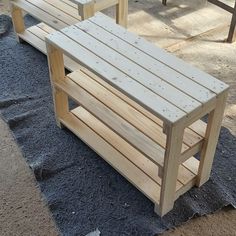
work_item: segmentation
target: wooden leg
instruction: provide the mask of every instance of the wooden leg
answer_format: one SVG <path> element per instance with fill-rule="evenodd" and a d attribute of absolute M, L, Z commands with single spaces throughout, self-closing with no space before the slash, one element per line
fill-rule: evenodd
<path fill-rule="evenodd" d="M 116 6 L 116 23 L 119 24 L 124 27 L 127 28 L 128 14 L 128 0 L 119 0 L 118 4 Z"/>
<path fill-rule="evenodd" d="M 231 22 L 228 36 L 227 41 L 227 42 L 231 43 L 235 41 L 236 39 L 236 2 L 235 0 L 235 4 L 233 13 Z"/>
<path fill-rule="evenodd" d="M 167 4 L 167 0 L 162 0 L 162 4 L 165 5 Z"/>
<path fill-rule="evenodd" d="M 78 6 L 79 8 L 79 13 L 81 17 L 81 19 L 82 21 L 87 19 L 93 16 L 94 16 L 95 12 L 95 2 L 93 1 L 91 1 L 86 4 L 82 4 Z"/>
<path fill-rule="evenodd" d="M 23 15 L 22 10 L 13 4 L 11 4 L 11 12 L 13 25 L 17 38 L 20 43 L 24 41 L 18 36 L 18 33 L 20 33 L 24 32 L 25 28 Z"/>
<path fill-rule="evenodd" d="M 60 118 L 62 118 L 65 114 L 69 112 L 68 97 L 68 95 L 64 92 L 55 87 L 54 84 L 55 82 L 60 81 L 65 79 L 65 73 L 63 56 L 62 52 L 58 49 L 47 43 L 47 54 L 50 73 L 50 77 L 52 88 L 53 97 L 55 114 L 56 121 L 58 126 L 61 128 L 63 127 L 60 122 Z"/>
<path fill-rule="evenodd" d="M 164 215 L 172 209 L 174 205 L 176 188 L 177 179 L 179 166 L 179 159 L 180 157 L 183 138 L 184 130 L 184 126 L 181 124 L 177 124 L 179 125 L 168 127 L 170 126 L 166 126 L 167 140 L 166 144 L 166 148 L 164 164 L 162 183 L 161 189 L 160 204 L 159 209 L 156 205 L 155 207 L 155 211 L 160 211 L 156 213 L 158 213 L 162 216 Z"/>
<path fill-rule="evenodd" d="M 224 93 L 217 98 L 217 102 L 216 107 L 213 111 L 210 112 L 208 119 L 207 130 L 206 129 L 205 140 L 202 149 L 201 153 L 199 169 L 197 179 L 197 186 L 200 186 L 205 183 L 209 179 L 214 157 L 217 144 L 222 122 L 227 96 L 227 92 Z"/>

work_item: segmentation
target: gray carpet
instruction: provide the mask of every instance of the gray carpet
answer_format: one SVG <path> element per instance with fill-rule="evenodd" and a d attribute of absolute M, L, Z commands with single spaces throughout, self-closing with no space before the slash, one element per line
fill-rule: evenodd
<path fill-rule="evenodd" d="M 8 124 L 29 165 L 33 170 L 59 229 L 63 235 L 84 235 L 98 228 L 103 236 L 122 235 L 146 235 L 150 236 L 160 233 L 169 228 L 179 225 L 193 217 L 210 213 L 229 205 L 236 206 L 236 139 L 227 129 L 222 128 L 213 167 L 212 175 L 209 181 L 200 188 L 194 188 L 179 198 L 176 202 L 173 210 L 161 219 L 153 211 L 153 204 L 141 193 L 104 161 L 85 144 L 67 129 L 61 130 L 55 124 L 47 63 L 47 57 L 26 43 L 20 44 L 16 41 L 12 29 L 10 18 L 5 16 L 0 16 L 0 22 L 3 26 L 4 32 L 0 34 L 0 109 L 1 115 Z M 27 25 L 35 23 L 34 19 L 27 17 Z"/>

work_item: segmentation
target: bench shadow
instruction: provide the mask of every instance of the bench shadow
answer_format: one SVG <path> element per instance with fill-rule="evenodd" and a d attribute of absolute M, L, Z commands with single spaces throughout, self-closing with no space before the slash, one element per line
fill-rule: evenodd
<path fill-rule="evenodd" d="M 181 39 L 185 40 L 205 33 L 205 31 L 200 32 L 196 35 L 191 34 L 189 28 L 180 27 L 176 26 L 175 21 L 180 18 L 184 17 L 191 14 L 191 13 L 199 11 L 207 6 L 207 1 L 199 0 L 194 1 L 180 0 L 176 1 L 172 0 L 167 1 L 167 6 L 162 5 L 161 0 L 157 1 L 158 0 L 149 1 L 146 3 L 141 2 L 138 0 L 129 1 L 129 14 L 134 14 L 141 10 L 145 12 L 163 23 L 163 24 L 168 26 L 172 32 L 178 34 L 178 36 L 168 36 L 167 39 L 174 39 L 178 40 Z M 209 40 L 205 38 L 198 38 L 198 40 L 203 41 L 215 42 L 220 43 L 226 43 L 227 34 L 224 38 L 215 40 Z M 152 39 L 159 39 L 163 37 L 159 36 L 157 32 L 157 35 L 142 35 L 145 37 Z M 179 36 L 182 35 L 183 37 Z"/>

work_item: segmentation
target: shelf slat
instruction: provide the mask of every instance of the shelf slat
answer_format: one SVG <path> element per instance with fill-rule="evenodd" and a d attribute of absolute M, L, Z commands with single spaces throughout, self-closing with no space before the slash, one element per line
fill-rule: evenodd
<path fill-rule="evenodd" d="M 165 148 L 166 144 L 166 136 L 163 132 L 162 122 L 157 123 L 150 119 L 132 106 L 127 102 L 127 96 L 123 96 L 121 100 L 115 93 L 115 90 L 111 91 L 106 88 L 106 82 L 102 85 L 95 80 L 92 76 L 87 75 L 81 71 L 76 71 L 67 75 L 71 79 L 78 85 L 84 89 L 124 119 L 146 135 L 154 141 L 158 143 L 161 147 Z M 182 147 L 183 158 L 180 159 L 184 161 L 196 153 L 200 149 L 203 139 L 202 137 L 193 131 L 187 128 L 184 135 L 184 141 Z M 189 150 L 192 149 L 193 151 Z M 116 108 L 119 107 L 119 109 Z"/>
<path fill-rule="evenodd" d="M 130 124 L 102 103 L 92 96 L 85 90 L 72 81 L 67 77 L 66 77 L 64 81 L 58 82 L 55 83 L 55 86 L 67 93 L 73 99 L 84 107 L 90 112 L 121 136 L 131 144 L 145 155 L 152 161 L 159 166 L 162 167 L 164 163 L 164 149 Z"/>
<path fill-rule="evenodd" d="M 160 185 L 159 185 L 131 162 L 126 158 L 118 151 L 109 144 L 85 124 L 69 112 L 65 117 L 61 118 L 61 122 L 86 143 L 96 152 L 107 162 L 115 169 L 126 178 L 137 188 L 141 191 L 152 201 L 157 204 L 159 204 L 160 189 Z"/>
<path fill-rule="evenodd" d="M 68 114 L 67 118 L 62 117 L 61 121 L 79 137 L 84 141 L 118 171 L 131 182 L 136 186 L 137 182 L 141 183 L 141 191 L 157 205 L 159 202 L 159 189 L 161 185 L 161 180 L 158 174 L 158 167 L 141 153 L 120 137 L 113 131 L 106 126 L 89 112 L 80 106 L 72 110 L 72 114 Z M 195 169 L 198 167 L 199 161 L 193 157 L 188 160 L 188 163 L 180 165 L 176 187 L 176 199 L 185 192 L 195 184 L 196 176 L 191 170 L 191 168 Z M 145 184 L 149 185 L 157 190 L 158 188 L 158 194 L 154 194 Z M 126 163 L 129 171 L 124 173 L 122 167 Z M 139 176 L 129 175 L 136 172 L 138 167 Z M 146 179 L 144 183 L 138 178 Z M 123 158 L 122 160 L 116 156 L 118 155 Z M 96 142 L 94 142 L 94 136 L 96 136 Z M 94 145 L 99 145 L 100 144 L 99 149 Z M 102 143 L 106 143 L 106 147 Z M 108 151 L 112 149 L 112 153 Z M 102 150 L 107 148 L 109 150 Z M 154 200 L 153 196 L 156 196 Z M 113 161 L 115 158 L 116 162 Z M 155 183 L 156 187 L 154 187 Z"/>

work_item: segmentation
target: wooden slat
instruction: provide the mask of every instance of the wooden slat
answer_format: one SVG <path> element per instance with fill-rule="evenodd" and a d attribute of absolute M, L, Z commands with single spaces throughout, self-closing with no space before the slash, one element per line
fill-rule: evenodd
<path fill-rule="evenodd" d="M 113 146 L 116 150 L 120 152 L 133 163 L 138 167 L 144 171 L 147 175 L 160 185 L 161 184 L 161 180 L 159 176 L 158 175 L 159 169 L 158 171 L 158 166 L 156 165 L 148 159 L 141 153 L 117 134 L 100 121 L 97 119 L 90 113 L 81 106 L 71 111 L 73 112 L 72 113 L 107 142 Z M 183 186 L 182 185 L 182 184 L 178 182 L 178 186 L 177 189 L 178 189 Z"/>
<path fill-rule="evenodd" d="M 129 105 L 126 101 L 121 99 L 113 93 L 107 89 L 87 75 L 80 71 L 76 71 L 67 75 L 71 79 L 77 84 L 88 92 L 116 113 L 135 127 L 161 146 L 165 149 L 166 143 L 166 136 L 162 130 L 162 126 L 156 123 L 141 113 L 136 110 L 133 106 Z M 200 149 L 202 145 L 203 139 L 200 135 L 189 129 L 185 129 L 185 130 L 182 148 L 182 154 L 180 158 L 180 164 L 186 160 L 197 153 Z M 116 108 L 119 107 L 119 109 Z"/>
<path fill-rule="evenodd" d="M 94 73 L 100 76 L 109 83 L 126 94 L 131 97 L 137 102 L 144 107 L 155 114 L 168 123 L 172 123 L 176 122 L 181 119 L 185 118 L 186 114 L 182 111 L 161 97 L 152 92 L 148 89 L 138 83 L 130 78 L 128 76 L 101 59 L 77 43 L 60 32 L 56 32 L 49 35 L 46 40 L 51 43 L 56 45 L 62 49 L 65 53 L 78 62 L 83 66 L 90 68 Z"/>
<path fill-rule="evenodd" d="M 158 174 L 158 167 L 123 139 L 113 131 L 106 126 L 100 121 L 97 119 L 90 113 L 83 108 L 79 107 L 71 111 L 72 113 L 103 139 L 110 144 L 117 150 L 120 152 L 134 164 L 139 168 L 143 170 L 146 175 L 147 175 L 160 185 L 161 185 L 161 180 Z M 191 181 L 195 178 L 196 174 L 193 173 L 195 167 L 194 165 L 198 166 L 198 162 L 195 162 L 195 158 L 193 156 L 188 162 L 193 165 L 191 168 L 187 168 L 183 165 L 180 165 L 176 187 L 176 192 L 185 185 Z M 193 171 L 190 169 L 193 168 Z"/>
<path fill-rule="evenodd" d="M 60 10 L 61 11 L 65 12 L 68 15 L 72 16 L 74 18 L 78 21 L 82 20 L 81 19 L 81 18 L 78 13 L 78 9 L 76 9 L 73 7 L 65 3 L 60 0 L 42 0 L 44 1 Z"/>
<path fill-rule="evenodd" d="M 12 2 L 12 3 L 27 12 L 31 14 L 30 15 L 41 21 L 42 21 L 52 27 L 58 30 L 62 28 L 64 28 L 69 25 L 67 24 L 66 24 L 62 21 L 58 19 L 59 20 L 55 20 L 55 19 L 56 18 L 51 15 L 38 8 L 38 7 L 33 5 L 26 1 L 18 0 L 16 0 Z"/>
<path fill-rule="evenodd" d="M 186 167 L 188 169 L 194 174 L 197 175 L 198 173 L 199 163 L 200 163 L 198 159 L 197 161 L 197 159 L 193 157 L 185 161 L 182 165 Z"/>
<path fill-rule="evenodd" d="M 163 133 L 161 127 L 143 115 L 135 109 L 109 91 L 86 75 L 79 71 L 72 72 L 66 76 L 71 79 L 77 84 L 88 92 L 93 96 L 119 115 L 120 116 L 135 127 L 161 146 L 165 149 L 166 141 L 166 137 Z M 185 145 L 183 151 L 189 147 Z M 116 108 L 119 107 L 119 109 Z"/>
<path fill-rule="evenodd" d="M 107 106 L 126 120 L 142 132 L 149 137 L 155 142 L 159 143 L 165 149 L 166 141 L 166 136 L 163 132 L 162 126 L 156 123 L 138 111 L 132 106 L 127 103 L 126 101 L 121 99 L 113 93 L 107 89 L 87 75 L 80 71 L 76 71 L 67 75 L 70 78 L 76 83 L 98 99 Z M 182 152 L 185 152 L 187 149 L 196 145 L 202 141 L 202 137 L 197 134 L 191 130 L 186 129 L 185 133 L 184 142 L 182 148 Z M 119 109 L 116 108 L 119 107 Z"/>
<path fill-rule="evenodd" d="M 25 31 L 19 34 L 18 34 L 20 38 L 21 38 L 28 43 L 31 44 L 37 49 L 43 53 L 46 54 L 46 46 L 44 41 L 27 30 L 25 30 Z"/>
<path fill-rule="evenodd" d="M 144 69 L 138 65 L 133 61 L 123 56 L 109 47 L 107 47 L 106 42 L 102 42 L 94 39 L 94 38 L 85 32 L 89 31 L 89 28 L 80 29 L 72 26 L 62 30 L 65 34 L 73 39 L 78 38 L 78 43 L 95 54 L 96 55 L 126 74 L 131 78 L 139 83 L 143 85 L 150 90 L 164 98 L 166 100 L 185 112 L 188 113 L 200 107 L 201 105 L 200 103 L 184 93 L 172 86 L 153 74 L 148 71 L 149 67 Z M 130 47 L 126 46 L 125 51 L 130 51 Z M 143 61 L 146 61 L 146 58 L 139 58 Z M 115 42 L 119 46 L 120 40 Z M 93 26 L 91 23 L 91 29 Z M 101 38 L 102 41 L 104 40 Z M 152 67 L 152 65 L 149 66 Z"/>
<path fill-rule="evenodd" d="M 40 23 L 36 26 L 39 28 L 43 30 L 44 32 L 45 30 L 45 34 L 44 41 L 45 39 L 45 38 L 48 34 L 56 31 L 56 30 L 46 24 L 42 23 Z"/>
<path fill-rule="evenodd" d="M 55 83 L 55 86 L 64 91 L 68 94 L 77 102 L 87 109 L 91 113 L 113 130 L 117 133 L 128 142 L 149 158 L 152 161 L 159 166 L 162 167 L 163 163 L 164 153 L 164 149 L 156 143 L 154 142 L 123 119 L 102 103 L 100 102 L 83 89 L 67 78 L 65 81 Z"/>
<path fill-rule="evenodd" d="M 164 88 L 164 90 L 170 91 L 167 93 L 169 96 L 175 94 L 178 99 L 176 99 L 176 104 L 183 104 L 183 106 L 188 105 L 188 100 L 191 107 L 195 104 L 195 100 L 197 100 L 203 104 L 214 97 L 215 95 L 208 90 L 181 74 L 174 70 L 157 60 L 123 40 L 118 37 L 112 33 L 97 25 L 90 21 L 85 21 L 75 25 L 79 28 L 85 32 L 98 40 L 102 43 L 136 63 L 143 68 L 152 73 L 152 76 L 155 75 L 155 84 L 151 83 L 149 87 L 155 87 L 159 88 L 158 92 L 159 91 Z M 173 91 L 173 86 L 175 86 L 175 90 L 181 90 L 177 93 Z M 147 76 L 143 75 L 143 79 L 145 82 Z M 177 95 L 182 91 L 181 96 Z M 186 104 L 183 103 L 186 101 Z M 188 96 L 184 95 L 187 94 Z"/>
<path fill-rule="evenodd" d="M 145 109 L 137 103 L 132 100 L 128 97 L 126 96 L 116 89 L 115 89 L 110 85 L 100 78 L 85 68 L 82 68 L 81 71 L 85 74 L 92 78 L 97 82 L 107 89 L 120 98 L 133 107 L 153 121 L 162 127 L 163 126 L 163 122 L 161 120 Z M 192 132 L 196 133 L 198 139 L 205 136 L 206 123 L 200 120 L 197 120 L 197 121 L 190 125 L 188 129 L 187 127 L 185 130 L 184 141 L 186 144 L 190 138 L 191 139 L 188 135 L 189 132 L 192 137 Z M 195 143 L 198 141 L 196 140 L 193 142 Z"/>
<path fill-rule="evenodd" d="M 51 32 L 56 31 L 43 23 L 39 23 L 39 24 L 28 28 L 22 33 L 17 35 L 21 38 L 36 48 L 43 53 L 46 54 L 45 38 L 48 34 L 48 33 L 41 29 L 46 29 Z M 64 55 L 64 59 L 65 67 L 66 68 L 71 71 L 74 71 L 80 69 L 81 67 L 80 65 L 68 57 Z"/>
<path fill-rule="evenodd" d="M 100 11 L 115 5 L 118 4 L 118 0 L 96 0 L 95 3 L 95 9 L 96 13 L 98 11 Z"/>
<path fill-rule="evenodd" d="M 71 0 L 59 0 L 62 2 L 72 7 L 77 10 L 78 10 L 78 4 L 73 3 Z"/>
<path fill-rule="evenodd" d="M 95 2 L 95 0 L 69 0 L 72 2 L 77 5 L 83 5 L 90 4 Z"/>
<path fill-rule="evenodd" d="M 97 13 L 94 17 L 89 20 L 115 35 L 125 41 L 146 53 L 167 66 L 177 71 L 200 85 L 201 85 L 215 93 L 219 93 L 223 91 L 229 87 L 225 83 L 202 71 L 188 64 L 182 60 L 174 56 L 162 49 L 150 43 L 144 39 L 129 32 L 122 27 L 121 28 L 118 24 L 117 27 L 113 27 L 114 21 L 108 17 L 102 14 Z"/>
<path fill-rule="evenodd" d="M 141 191 L 152 201 L 158 204 L 159 202 L 160 190 L 160 186 L 126 158 L 119 152 L 104 140 L 86 125 L 70 113 L 61 119 L 61 122 L 72 131 L 80 138 L 86 143 L 96 152 L 107 162 L 121 174 L 128 179 L 131 183 L 135 185 L 135 187 Z"/>
<path fill-rule="evenodd" d="M 68 25 L 72 25 L 78 22 L 78 20 L 64 12 L 51 5 L 44 1 L 40 0 L 25 0 L 25 2 L 27 2 L 33 5 L 39 9 L 40 9 L 45 12 L 45 13 L 50 15 L 54 17 L 54 21 L 60 20 L 61 21 Z M 30 14 L 32 13 L 30 12 L 29 12 Z M 41 21 L 41 18 L 40 19 Z"/>

